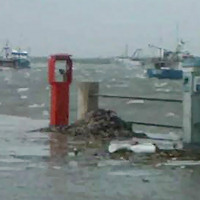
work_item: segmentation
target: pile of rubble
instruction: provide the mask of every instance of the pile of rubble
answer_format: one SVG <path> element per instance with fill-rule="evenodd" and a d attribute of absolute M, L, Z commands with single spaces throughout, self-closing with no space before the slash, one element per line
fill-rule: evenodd
<path fill-rule="evenodd" d="M 40 130 L 43 131 L 49 131 L 58 132 L 69 135 L 75 137 L 88 138 L 92 138 L 90 137 L 101 139 L 130 138 L 134 136 L 134 134 L 132 131 L 132 124 L 128 122 L 126 122 L 119 117 L 117 115 L 114 111 L 102 109 L 97 109 L 99 110 L 92 111 L 87 113 L 83 119 L 79 120 L 72 124 L 68 126 L 66 126 L 50 128 L 47 130 Z"/>

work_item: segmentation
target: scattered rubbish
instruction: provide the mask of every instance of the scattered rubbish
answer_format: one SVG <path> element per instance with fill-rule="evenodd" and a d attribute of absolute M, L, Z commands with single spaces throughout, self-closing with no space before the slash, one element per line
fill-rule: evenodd
<path fill-rule="evenodd" d="M 108 148 L 109 153 L 113 153 L 120 150 L 126 150 L 131 151 L 137 153 L 155 153 L 156 151 L 156 146 L 150 143 L 135 144 L 133 145 L 126 143 L 123 144 L 111 143 Z"/>
<path fill-rule="evenodd" d="M 121 119 L 114 111 L 110 110 L 101 109 L 97 109 L 97 110 L 86 113 L 85 118 L 78 120 L 74 123 L 67 126 L 49 127 L 35 130 L 35 131 L 46 132 L 55 132 L 55 134 L 60 133 L 72 137 L 74 141 L 76 140 L 85 142 L 88 148 L 93 148 L 97 149 L 103 147 L 103 154 L 108 155 L 111 159 L 118 160 L 134 160 L 134 163 L 141 163 L 152 164 L 157 167 L 164 165 L 177 165 L 176 161 L 183 160 L 200 160 L 200 152 L 195 150 L 187 150 L 183 149 L 183 143 L 180 135 L 178 135 L 173 132 L 169 132 L 169 134 L 167 134 L 135 133 L 137 132 L 132 131 L 132 124 Z M 75 156 L 75 152 L 69 152 L 69 156 Z M 95 151 L 94 156 L 99 155 L 99 151 Z M 185 163 L 179 163 L 179 166 L 185 166 Z M 167 162 L 168 159 L 172 162 Z M 99 149 L 101 155 L 101 149 Z M 200 166 L 200 161 L 198 163 Z"/>

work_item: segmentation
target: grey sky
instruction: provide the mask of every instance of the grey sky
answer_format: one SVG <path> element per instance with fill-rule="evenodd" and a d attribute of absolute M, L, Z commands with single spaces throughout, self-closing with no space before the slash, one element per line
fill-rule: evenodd
<path fill-rule="evenodd" d="M 130 54 L 137 48 L 146 47 L 150 43 L 157 45 L 162 45 L 167 48 L 175 48 L 177 37 L 176 25 L 178 24 L 179 30 L 179 36 L 188 42 L 186 46 L 188 50 L 198 55 L 200 54 L 200 0 L 0 0 L 0 45 L 2 46 L 5 42 L 7 38 L 14 47 L 31 48 L 31 54 L 35 56 L 43 56 L 55 53 L 66 52 L 71 54 L 76 57 L 109 56 L 120 55 L 124 50 L 126 44 L 128 44 Z"/>

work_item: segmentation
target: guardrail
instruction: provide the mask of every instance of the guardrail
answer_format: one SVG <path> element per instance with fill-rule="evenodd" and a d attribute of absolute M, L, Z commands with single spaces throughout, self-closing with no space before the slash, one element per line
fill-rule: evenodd
<path fill-rule="evenodd" d="M 151 101 L 166 102 L 181 103 L 184 101 L 181 99 L 167 99 L 159 98 L 145 97 L 129 96 L 111 95 L 103 94 L 99 94 L 99 83 L 97 82 L 82 82 L 78 83 L 78 119 L 82 118 L 85 114 L 87 112 L 98 109 L 98 105 L 99 97 L 102 98 L 108 98 L 115 99 L 113 98 L 120 99 L 127 99 L 140 100 Z M 170 125 L 165 124 L 149 123 L 137 121 L 129 121 L 129 123 L 147 126 L 153 126 L 167 128 L 182 129 L 182 126 Z"/>
<path fill-rule="evenodd" d="M 184 102 L 180 99 L 170 99 L 156 98 L 146 97 L 142 97 L 126 96 L 112 95 L 102 94 L 90 94 L 91 97 L 95 97 L 110 98 L 126 99 L 141 100 L 153 101 L 166 102 L 170 102 L 181 103 Z"/>

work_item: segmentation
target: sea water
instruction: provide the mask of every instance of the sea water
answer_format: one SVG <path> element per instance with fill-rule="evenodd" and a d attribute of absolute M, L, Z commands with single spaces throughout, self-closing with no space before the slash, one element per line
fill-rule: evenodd
<path fill-rule="evenodd" d="M 118 63 L 99 64 L 76 63 L 75 61 L 73 69 L 73 81 L 70 90 L 70 122 L 76 121 L 77 103 L 77 92 L 76 83 L 83 81 L 98 81 L 100 85 L 100 94 L 104 94 L 139 97 L 169 98 L 180 99 L 182 98 L 182 82 L 177 80 L 168 80 L 150 79 L 145 76 L 144 68 L 140 66 L 123 65 Z M 17 70 L 13 69 L 2 71 L 0 75 L 0 85 L 1 89 L 0 96 L 0 103 L 1 114 L 23 116 L 40 119 L 49 119 L 50 91 L 50 86 L 47 79 L 47 62 L 37 62 L 32 65 L 31 69 Z M 100 107 L 116 111 L 119 116 L 128 121 L 139 121 L 143 122 L 167 124 L 180 126 L 182 123 L 182 109 L 181 104 L 177 103 L 159 102 L 143 101 L 139 101 L 128 99 L 107 99 L 99 98 Z"/>

